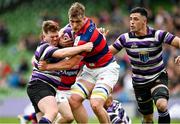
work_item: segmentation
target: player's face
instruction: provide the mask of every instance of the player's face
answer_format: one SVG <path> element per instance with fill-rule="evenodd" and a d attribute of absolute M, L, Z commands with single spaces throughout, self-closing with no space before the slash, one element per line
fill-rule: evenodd
<path fill-rule="evenodd" d="M 73 32 L 77 33 L 83 26 L 85 22 L 84 20 L 86 19 L 83 17 L 72 17 L 74 18 L 69 17 L 69 22 L 73 31 Z"/>
<path fill-rule="evenodd" d="M 56 46 L 58 45 L 59 41 L 59 36 L 58 32 L 49 32 L 46 34 L 44 34 L 44 40 L 50 43 L 51 45 Z"/>
<path fill-rule="evenodd" d="M 135 32 L 141 32 L 142 28 L 143 30 L 145 25 L 146 26 L 145 22 L 146 24 L 146 18 L 139 13 L 132 13 L 130 16 L 130 31 L 137 33 Z"/>

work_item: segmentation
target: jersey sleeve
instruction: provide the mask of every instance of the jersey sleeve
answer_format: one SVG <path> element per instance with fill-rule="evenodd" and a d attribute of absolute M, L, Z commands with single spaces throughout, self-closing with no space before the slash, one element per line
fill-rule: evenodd
<path fill-rule="evenodd" d="M 125 36 L 124 35 L 120 35 L 115 41 L 113 45 L 113 47 L 120 51 L 123 47 L 122 42 L 124 42 L 125 38 L 124 39 Z"/>
<path fill-rule="evenodd" d="M 43 52 L 41 57 L 40 60 L 45 60 L 51 57 L 53 53 L 57 50 L 58 50 L 58 48 L 53 46 L 51 46 L 49 45 L 45 50 L 44 48 L 44 52 Z"/>
<path fill-rule="evenodd" d="M 172 34 L 163 30 L 158 30 L 156 36 L 157 34 L 157 38 L 160 42 L 164 43 L 171 44 L 171 43 L 175 37 L 176 36 Z"/>

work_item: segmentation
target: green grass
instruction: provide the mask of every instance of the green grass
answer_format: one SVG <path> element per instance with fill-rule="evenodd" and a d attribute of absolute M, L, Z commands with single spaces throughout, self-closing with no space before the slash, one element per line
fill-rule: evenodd
<path fill-rule="evenodd" d="M 18 124 L 19 122 L 19 120 L 17 118 L 13 117 L 1 117 L 0 120 L 0 124 L 2 123 L 6 124 L 5 123 L 7 124 L 8 123 Z M 141 119 L 139 118 L 133 118 L 132 120 L 132 124 L 140 124 L 141 123 Z M 95 118 L 93 118 L 89 120 L 89 123 L 92 124 L 94 123 L 95 124 L 99 123 L 97 122 L 99 121 Z M 180 120 L 172 120 L 171 124 L 179 124 L 180 122 Z M 154 124 L 157 124 L 157 120 L 156 119 Z M 76 124 L 75 121 L 74 124 Z"/>

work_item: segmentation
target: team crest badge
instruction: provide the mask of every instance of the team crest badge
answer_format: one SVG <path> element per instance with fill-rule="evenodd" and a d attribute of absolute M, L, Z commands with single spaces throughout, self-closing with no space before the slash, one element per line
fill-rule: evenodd
<path fill-rule="evenodd" d="M 139 54 L 140 61 L 144 63 L 148 62 L 149 58 L 149 53 L 145 51 L 141 51 Z"/>

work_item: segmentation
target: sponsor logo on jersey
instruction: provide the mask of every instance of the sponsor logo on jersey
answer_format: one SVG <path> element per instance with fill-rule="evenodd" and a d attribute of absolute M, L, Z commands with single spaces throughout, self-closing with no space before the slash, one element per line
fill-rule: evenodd
<path fill-rule="evenodd" d="M 131 48 L 137 48 L 138 46 L 137 47 L 136 43 L 133 43 L 131 46 Z"/>

